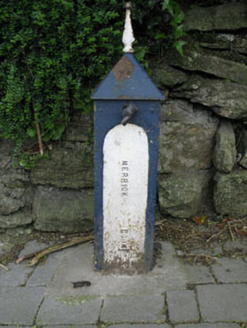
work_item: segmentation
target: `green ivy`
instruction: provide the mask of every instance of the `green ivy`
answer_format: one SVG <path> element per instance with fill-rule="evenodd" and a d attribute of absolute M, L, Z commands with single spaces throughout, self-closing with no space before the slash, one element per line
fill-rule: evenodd
<path fill-rule="evenodd" d="M 1 136 L 13 139 L 16 143 L 15 155 L 24 151 L 23 146 L 28 138 L 37 138 L 36 125 L 40 125 L 41 137 L 44 143 L 60 139 L 75 109 L 80 109 L 87 113 L 92 113 L 92 103 L 89 98 L 93 89 L 121 56 L 122 48 L 121 42 L 125 13 L 124 7 L 125 1 L 109 0 L 2 0 L 0 15 L 0 126 Z M 185 35 L 182 28 L 183 12 L 174 0 L 162 0 L 144 1 L 138 0 L 133 3 L 133 10 L 132 14 L 135 36 L 138 41 L 135 46 L 137 59 L 145 65 L 148 56 L 159 53 L 161 49 L 172 43 L 182 55 L 182 48 L 185 43 L 181 38 Z"/>

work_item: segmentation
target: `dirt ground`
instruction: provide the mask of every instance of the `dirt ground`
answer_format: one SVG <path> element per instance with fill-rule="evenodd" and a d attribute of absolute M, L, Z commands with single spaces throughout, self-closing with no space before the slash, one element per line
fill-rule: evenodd
<path fill-rule="evenodd" d="M 223 218 L 219 217 L 215 219 L 207 219 L 201 216 L 197 216 L 189 220 L 173 219 L 164 219 L 156 223 L 156 240 L 166 240 L 172 242 L 176 247 L 178 255 L 184 258 L 187 262 L 192 263 L 199 262 L 205 264 L 209 264 L 217 258 L 222 257 L 247 257 L 247 218 L 240 219 L 230 218 Z"/>
<path fill-rule="evenodd" d="M 216 259 L 223 256 L 239 258 L 240 257 L 247 258 L 247 218 L 240 219 L 232 218 L 223 218 L 219 217 L 215 219 L 207 219 L 201 216 L 197 216 L 189 220 L 185 220 L 170 218 L 164 218 L 156 222 L 155 237 L 155 256 L 159 255 L 159 241 L 168 241 L 174 244 L 179 256 L 189 263 L 201 263 L 207 265 L 211 264 Z M 48 233 L 34 231 L 28 235 L 24 234 L 13 237 L 3 234 L 0 235 L 0 264 L 5 265 L 17 259 L 19 254 L 29 240 L 33 240 L 50 245 L 62 244 L 72 240 L 73 238 L 85 236 L 85 234 Z M 89 235 L 94 232 L 88 232 Z"/>

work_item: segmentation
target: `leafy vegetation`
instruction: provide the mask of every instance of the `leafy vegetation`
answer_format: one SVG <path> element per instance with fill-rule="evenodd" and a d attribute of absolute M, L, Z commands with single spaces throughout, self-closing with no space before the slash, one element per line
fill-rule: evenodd
<path fill-rule="evenodd" d="M 125 1 L 109 0 L 2 0 L 0 15 L 0 125 L 1 137 L 13 139 L 16 143 L 16 156 L 25 150 L 23 146 L 27 139 L 41 137 L 43 143 L 47 143 L 51 140 L 58 140 L 64 131 L 74 109 L 81 109 L 87 113 L 92 113 L 92 104 L 90 100 L 91 91 L 108 71 L 120 56 L 122 49 L 121 37 L 122 33 L 125 13 L 124 8 Z M 182 24 L 184 15 L 177 3 L 172 0 L 161 0 L 145 1 L 137 0 L 133 5 L 133 23 L 137 42 L 135 46 L 137 59 L 142 62 L 149 56 L 162 52 L 168 45 L 173 44 L 181 54 L 185 41 L 181 40 L 184 35 Z"/>

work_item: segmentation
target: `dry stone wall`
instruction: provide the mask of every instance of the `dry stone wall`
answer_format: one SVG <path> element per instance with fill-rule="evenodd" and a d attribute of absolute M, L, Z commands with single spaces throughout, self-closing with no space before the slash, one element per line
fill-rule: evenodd
<path fill-rule="evenodd" d="M 204 214 L 208 216 L 225 215 L 243 216 L 247 215 L 247 139 L 247 13 L 247 2 L 235 2 L 217 6 L 194 8 L 186 13 L 184 27 L 187 32 L 193 40 L 182 57 L 175 51 L 169 51 L 160 65 L 153 65 L 153 79 L 168 97 L 162 108 L 162 114 L 160 143 L 159 184 L 158 190 L 160 210 L 165 215 L 169 214 L 175 217 L 186 218 Z"/>
<path fill-rule="evenodd" d="M 168 50 L 161 62 L 151 61 L 151 77 L 168 98 L 161 107 L 158 190 L 158 207 L 162 215 L 169 215 L 175 218 L 190 218 L 196 215 L 216 216 L 221 215 L 247 216 L 247 5 L 245 1 L 234 2 L 225 5 L 194 8 L 186 12 L 184 26 L 191 40 L 182 58 L 175 50 Z M 76 112 L 62 140 L 53 146 L 48 159 L 40 161 L 36 167 L 29 172 L 20 167 L 13 169 L 11 155 L 13 144 L 9 141 L 0 139 L 0 232 L 12 233 L 15 231 L 24 232 L 26 228 L 34 227 L 42 231 L 76 232 L 93 229 L 93 177 L 94 173 L 92 152 L 93 136 L 92 132 L 93 118 Z"/>

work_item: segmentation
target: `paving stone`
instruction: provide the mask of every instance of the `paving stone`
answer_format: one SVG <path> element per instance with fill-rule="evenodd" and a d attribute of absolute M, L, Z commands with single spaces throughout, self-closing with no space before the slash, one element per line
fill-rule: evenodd
<path fill-rule="evenodd" d="M 245 239 L 238 239 L 234 241 L 228 241 L 223 245 L 224 250 L 229 251 L 233 251 L 240 250 L 244 253 L 247 254 L 247 240 Z"/>
<path fill-rule="evenodd" d="M 176 325 L 175 328 L 239 328 L 241 327 L 237 324 L 233 323 L 202 323 L 198 324 L 186 324 Z"/>
<path fill-rule="evenodd" d="M 189 283 L 192 284 L 202 284 L 213 283 L 215 282 L 213 277 L 210 272 L 208 267 L 203 266 L 199 265 L 185 265 L 186 272 L 188 276 Z"/>
<path fill-rule="evenodd" d="M 246 309 L 247 299 L 247 284 L 225 284 L 223 285 L 212 285 L 198 286 L 196 287 L 198 296 L 199 306 L 203 320 L 207 322 L 234 321 L 243 322 L 247 321 L 247 313 Z"/>
<path fill-rule="evenodd" d="M 24 263 L 20 264 L 11 263 L 7 265 L 9 271 L 3 270 L 5 269 L 0 268 L 0 286 L 16 287 L 25 285 L 28 279 L 28 276 L 32 273 L 33 269 L 33 268 L 26 267 Z"/>
<path fill-rule="evenodd" d="M 145 325 L 141 324 L 140 325 L 138 324 L 133 325 L 131 324 L 122 324 L 118 325 L 111 325 L 107 327 L 112 328 L 171 328 L 171 326 L 166 324 L 143 324 Z"/>
<path fill-rule="evenodd" d="M 112 323 L 120 322 L 150 322 L 165 319 L 164 308 L 164 296 L 155 295 L 137 296 L 133 295 L 131 296 L 124 296 L 110 297 L 106 297 L 100 318 L 104 322 L 114 322 Z"/>
<path fill-rule="evenodd" d="M 49 245 L 45 243 L 41 243 L 36 240 L 33 240 L 26 243 L 25 246 L 18 256 L 19 258 L 35 252 L 38 252 L 48 247 Z"/>
<path fill-rule="evenodd" d="M 199 315 L 194 291 L 189 290 L 186 290 L 182 291 L 168 291 L 167 294 L 168 309 L 170 321 L 173 323 L 191 322 L 195 322 L 199 320 Z"/>
<path fill-rule="evenodd" d="M 60 325 L 62 326 L 56 325 L 58 326 L 43 326 L 43 328 L 97 328 L 97 326 L 95 325 L 75 325 L 77 326 L 73 325 Z M 11 328 L 15 328 L 17 327 L 9 327 Z M 19 327 L 17 328 L 22 328 L 23 327 Z M 4 328 L 6 328 L 5 326 Z M 7 328 L 9 328 L 8 326 Z"/>
<path fill-rule="evenodd" d="M 224 283 L 241 282 L 247 282 L 247 263 L 245 262 L 241 259 L 236 259 L 222 258 L 216 261 L 218 262 L 212 266 L 215 275 L 219 283 L 220 282 Z"/>
<path fill-rule="evenodd" d="M 90 324 L 94 324 L 98 321 L 101 307 L 102 303 L 102 299 L 88 298 L 84 296 L 78 297 L 74 297 L 64 296 L 56 299 L 48 298 L 45 299 L 39 311 L 37 318 L 37 324 L 42 326 L 47 325 L 75 325 Z"/>
<path fill-rule="evenodd" d="M 177 259 L 175 250 L 173 245 L 169 243 L 162 243 L 162 253 L 159 259 L 157 259 L 156 264 L 153 270 L 146 274 L 130 276 L 118 275 L 105 275 L 94 270 L 93 263 L 93 244 L 88 244 L 80 245 L 74 248 L 68 249 L 66 254 L 57 269 L 54 277 L 48 287 L 47 293 L 52 296 L 67 295 L 88 295 L 95 296 L 124 295 L 161 295 L 167 290 L 185 289 L 188 281 L 184 268 L 181 262 Z M 81 281 L 83 280 L 90 281 L 92 286 L 85 288 L 73 288 L 72 282 Z"/>
<path fill-rule="evenodd" d="M 33 325 L 36 314 L 41 303 L 42 302 L 45 291 L 43 287 L 32 288 L 24 287 L 15 287 L 17 288 L 9 287 L 0 287 L 0 324 L 21 325 Z"/>
<path fill-rule="evenodd" d="M 17 326 L 7 326 L 7 328 L 17 328 L 18 327 L 19 328 L 28 328 L 30 327 L 20 326 L 19 325 L 16 327 Z M 6 326 L 1 326 L 0 324 L 0 328 L 6 328 Z"/>
<path fill-rule="evenodd" d="M 61 259 L 53 254 L 49 256 L 49 258 L 44 262 L 46 263 L 40 263 L 32 275 L 27 282 L 27 286 L 33 287 L 34 286 L 44 286 L 48 285 L 51 281 L 58 266 Z"/>

